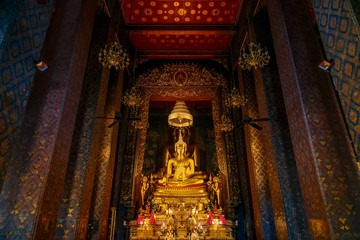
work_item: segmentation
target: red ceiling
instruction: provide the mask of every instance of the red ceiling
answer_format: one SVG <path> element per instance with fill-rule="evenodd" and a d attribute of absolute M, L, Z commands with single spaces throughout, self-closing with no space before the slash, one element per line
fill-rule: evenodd
<path fill-rule="evenodd" d="M 193 1 L 187 0 L 183 1 L 135 0 L 124 0 L 122 5 L 127 23 L 134 24 L 235 24 L 236 17 L 240 6 L 240 0 L 203 0 Z"/>
<path fill-rule="evenodd" d="M 149 58 L 177 58 L 181 59 L 196 58 L 212 58 L 226 55 L 234 33 L 230 27 L 236 23 L 237 15 L 239 11 L 241 0 L 200 0 L 194 1 L 186 0 L 182 1 L 154 0 L 123 0 L 122 5 L 126 20 L 128 25 L 131 25 L 129 33 L 132 44 L 138 51 L 139 55 L 143 55 Z"/>
<path fill-rule="evenodd" d="M 130 38 L 135 48 L 141 50 L 204 50 L 208 49 L 219 50 L 227 50 L 232 36 L 232 32 L 208 31 L 162 31 L 151 30 L 147 31 L 134 31 L 130 33 Z"/>

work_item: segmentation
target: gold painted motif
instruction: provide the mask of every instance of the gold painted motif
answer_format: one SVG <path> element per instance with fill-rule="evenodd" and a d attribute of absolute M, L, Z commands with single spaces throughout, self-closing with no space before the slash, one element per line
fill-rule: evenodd
<path fill-rule="evenodd" d="M 164 64 L 162 67 L 153 69 L 143 74 L 138 77 L 136 82 L 136 86 L 196 86 L 226 86 L 227 82 L 225 78 L 220 74 L 202 67 L 196 64 L 189 64 L 178 63 L 174 64 Z"/>
<path fill-rule="evenodd" d="M 315 219 L 311 218 L 309 220 L 311 230 L 312 228 L 312 233 L 315 233 L 315 239 L 325 239 L 325 236 L 327 236 L 327 228 L 326 224 L 323 220 L 319 219 Z"/>

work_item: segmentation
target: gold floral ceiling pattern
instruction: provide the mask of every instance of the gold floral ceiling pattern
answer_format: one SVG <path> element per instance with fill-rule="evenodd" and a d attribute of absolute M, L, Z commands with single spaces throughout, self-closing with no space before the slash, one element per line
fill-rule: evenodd
<path fill-rule="evenodd" d="M 240 0 L 219 0 L 179 1 L 159 1 L 153 0 L 149 1 L 143 0 L 125 0 L 122 5 L 125 15 L 127 23 L 132 24 L 235 24 L 240 4 Z"/>

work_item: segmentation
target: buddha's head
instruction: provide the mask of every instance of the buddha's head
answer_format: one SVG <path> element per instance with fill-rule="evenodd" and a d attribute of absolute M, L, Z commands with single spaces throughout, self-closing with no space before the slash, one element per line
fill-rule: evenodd
<path fill-rule="evenodd" d="M 178 155 L 179 157 L 179 155 L 182 156 L 186 153 L 187 149 L 187 144 L 181 139 L 180 138 L 178 142 L 176 142 L 175 147 L 175 151 Z"/>
<path fill-rule="evenodd" d="M 179 139 L 175 144 L 175 151 L 178 156 L 182 156 L 185 155 L 185 154 L 187 150 L 187 146 L 186 142 L 183 141 L 182 132 L 180 129 L 179 135 Z"/>

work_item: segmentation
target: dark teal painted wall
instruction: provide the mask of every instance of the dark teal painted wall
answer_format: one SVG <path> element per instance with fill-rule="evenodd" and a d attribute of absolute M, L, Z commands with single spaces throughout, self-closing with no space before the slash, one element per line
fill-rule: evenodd
<path fill-rule="evenodd" d="M 34 61 L 39 59 L 44 40 L 49 23 L 53 4 L 52 0 L 48 3 L 39 5 L 36 0 L 19 0 L 15 1 L 9 0 L 5 0 L 0 2 L 0 102 L 0 190 L 2 187 L 8 164 L 15 141 L 15 136 L 21 124 L 23 114 L 32 85 L 32 81 L 35 73 Z"/>
<path fill-rule="evenodd" d="M 350 131 L 358 156 L 360 155 L 360 70 L 359 56 L 360 52 L 360 29 L 354 13 L 354 9 L 352 4 L 359 1 L 341 0 L 312 0 L 313 5 L 316 18 L 324 48 L 328 59 L 333 59 L 335 64 L 331 71 L 336 86 L 339 92 L 340 99 L 342 104 Z M 355 6 L 358 12 L 359 3 Z"/>

